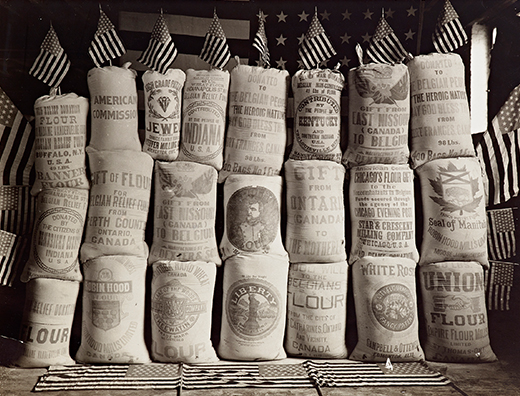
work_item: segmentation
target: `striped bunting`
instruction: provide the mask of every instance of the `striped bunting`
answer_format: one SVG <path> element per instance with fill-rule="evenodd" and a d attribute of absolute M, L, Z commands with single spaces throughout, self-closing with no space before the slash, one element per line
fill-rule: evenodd
<path fill-rule="evenodd" d="M 100 5 L 100 17 L 98 21 L 97 31 L 96 32 L 89 48 L 88 52 L 94 63 L 98 68 L 105 62 L 125 54 L 126 50 L 116 31 L 114 26 L 108 17 L 103 11 Z"/>
<path fill-rule="evenodd" d="M 449 0 L 445 0 L 443 10 L 439 16 L 435 30 L 432 37 L 433 43 L 436 50 L 441 53 L 446 53 L 451 52 L 462 46 L 467 42 L 468 38 L 457 13 Z"/>
<path fill-rule="evenodd" d="M 327 36 L 323 27 L 318 19 L 317 12 L 315 12 L 307 32 L 299 47 L 298 52 L 302 64 L 305 68 L 310 69 L 318 65 L 322 62 L 327 60 L 336 54 L 331 42 Z"/>
<path fill-rule="evenodd" d="M 33 391 L 43 391 L 124 389 L 176 389 L 182 384 L 182 388 L 187 390 L 211 388 L 308 388 L 326 386 L 345 387 L 358 386 L 438 386 L 451 384 L 449 380 L 439 373 L 432 372 L 425 364 L 419 362 L 403 363 L 393 363 L 391 371 L 382 364 L 347 361 L 300 361 L 294 360 L 289 363 L 273 362 L 260 363 L 224 362 L 197 365 L 183 364 L 162 364 L 156 363 L 145 365 L 99 365 L 51 366 L 46 374 L 40 377 Z"/>

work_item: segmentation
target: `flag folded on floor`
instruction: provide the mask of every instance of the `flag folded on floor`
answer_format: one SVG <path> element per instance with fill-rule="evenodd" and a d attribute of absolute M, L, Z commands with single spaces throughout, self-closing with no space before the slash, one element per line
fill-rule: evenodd
<path fill-rule="evenodd" d="M 59 40 L 55 31 L 51 23 L 50 28 L 41 45 L 39 54 L 28 73 L 51 87 L 58 87 L 70 68 L 70 62 L 64 50 L 60 44 Z"/>
<path fill-rule="evenodd" d="M 488 250 L 491 260 L 504 260 L 516 256 L 516 235 L 515 218 L 513 208 L 505 208 L 501 209 L 487 210 L 488 222 Z"/>
<path fill-rule="evenodd" d="M 212 22 L 205 37 L 205 41 L 199 57 L 206 62 L 217 68 L 222 68 L 226 66 L 231 57 L 230 52 L 223 29 L 215 12 Z"/>
<path fill-rule="evenodd" d="M 490 310 L 509 310 L 511 305 L 509 305 L 511 290 L 514 283 L 514 272 L 515 268 L 518 264 L 510 262 L 494 261 L 490 260 L 490 271 L 487 278 L 488 308 Z"/>
<path fill-rule="evenodd" d="M 445 0 L 443 9 L 439 17 L 432 37 L 434 46 L 437 51 L 441 53 L 446 53 L 451 52 L 462 46 L 467 42 L 468 38 L 457 13 L 449 0 Z"/>
<path fill-rule="evenodd" d="M 265 18 L 264 14 L 260 11 L 259 18 L 259 27 L 257 32 L 254 38 L 252 46 L 258 50 L 260 54 L 260 61 L 264 64 L 260 66 L 269 67 L 270 65 L 270 54 L 269 52 L 267 38 L 265 30 L 264 18 Z"/>
<path fill-rule="evenodd" d="M 486 191 L 487 206 L 503 203 L 518 195 L 520 188 L 519 182 L 520 160 L 520 85 L 515 87 L 506 101 L 492 121 L 489 129 L 483 135 L 481 141 L 476 145 L 476 150 L 483 172 Z"/>
<path fill-rule="evenodd" d="M 397 36 L 386 20 L 383 15 L 379 21 L 372 39 L 371 42 L 366 51 L 367 56 L 373 61 L 377 63 L 387 63 L 391 64 L 401 62 L 408 56 L 408 52 L 404 48 Z"/>
<path fill-rule="evenodd" d="M 178 53 L 177 49 L 170 35 L 164 19 L 162 11 L 156 22 L 152 31 L 150 41 L 147 48 L 138 59 L 138 61 L 156 71 L 160 73 L 165 74 L 168 68 L 174 61 Z"/>
<path fill-rule="evenodd" d="M 103 11 L 100 5 L 100 17 L 98 21 L 97 31 L 96 32 L 88 50 L 90 56 L 97 67 L 101 67 L 104 62 L 111 60 L 124 54 L 126 50 L 116 31 L 114 26 L 108 17 Z"/>
<path fill-rule="evenodd" d="M 318 20 L 317 11 L 316 11 L 311 21 L 309 28 L 302 41 L 298 50 L 298 53 L 301 59 L 302 64 L 305 68 L 310 69 L 318 65 L 322 62 L 327 60 L 336 54 L 336 52 L 332 45 L 331 41 L 327 35 L 322 25 Z"/>

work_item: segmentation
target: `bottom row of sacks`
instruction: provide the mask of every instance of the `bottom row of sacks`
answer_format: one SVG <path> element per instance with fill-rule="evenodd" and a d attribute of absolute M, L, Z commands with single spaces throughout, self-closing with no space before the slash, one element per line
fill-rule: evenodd
<path fill-rule="evenodd" d="M 427 360 L 450 362 L 490 362 L 496 359 L 489 342 L 483 266 L 476 262 L 445 262 L 420 266 L 416 275 L 416 263 L 409 259 L 385 257 L 360 259 L 351 266 L 358 341 L 349 356 L 346 345 L 348 262 L 324 264 L 290 264 L 285 257 L 271 255 L 238 255 L 225 260 L 223 272 L 222 315 L 219 343 L 215 351 L 211 339 L 212 320 L 217 264 L 204 262 L 157 261 L 152 265 L 151 298 L 151 349 L 147 349 L 144 334 L 145 313 L 146 259 L 129 256 L 104 256 L 84 263 L 81 342 L 75 358 L 77 362 L 94 364 L 166 362 L 209 363 L 219 359 L 247 361 L 283 359 L 288 356 L 310 358 L 348 359 L 375 362 L 403 362 Z M 79 286 L 78 282 L 36 278 L 28 283 L 21 329 L 21 354 L 14 363 L 23 367 L 43 367 L 60 364 L 74 364 L 69 353 L 71 329 Z M 426 338 L 423 346 L 419 341 L 419 320 L 416 282 L 419 278 Z"/>

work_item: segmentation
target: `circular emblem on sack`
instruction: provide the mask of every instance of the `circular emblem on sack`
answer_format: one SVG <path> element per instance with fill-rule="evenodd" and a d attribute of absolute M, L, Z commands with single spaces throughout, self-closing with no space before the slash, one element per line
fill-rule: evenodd
<path fill-rule="evenodd" d="M 248 252 L 268 252 L 270 244 L 275 240 L 279 227 L 279 207 L 278 202 L 274 193 L 265 187 L 257 186 L 248 186 L 235 191 L 227 202 L 226 228 L 228 240 L 235 247 L 240 250 Z"/>
<path fill-rule="evenodd" d="M 151 91 L 148 97 L 148 115 L 154 118 L 157 118 L 165 121 L 169 119 L 173 119 L 178 117 L 180 112 L 180 102 L 177 90 L 164 88 L 158 88 Z"/>
<path fill-rule="evenodd" d="M 157 327 L 165 333 L 174 335 L 183 333 L 192 328 L 197 321 L 200 314 L 206 312 L 206 302 L 201 302 L 199 296 L 191 289 L 187 287 L 175 279 L 164 286 L 157 289 L 152 297 L 152 314 Z"/>
<path fill-rule="evenodd" d="M 385 328 L 392 331 L 402 331 L 408 329 L 413 323 L 415 315 L 415 306 L 411 292 L 407 287 L 401 284 L 389 284 L 380 288 L 374 295 L 372 299 L 372 310 L 378 322 Z"/>
<path fill-rule="evenodd" d="M 249 340 L 259 340 L 269 335 L 275 328 L 281 317 L 280 304 L 281 299 L 275 287 L 267 281 L 256 279 L 253 281 L 236 281 L 230 288 L 227 294 L 227 303 L 225 307 L 229 325 L 235 335 L 241 338 Z"/>

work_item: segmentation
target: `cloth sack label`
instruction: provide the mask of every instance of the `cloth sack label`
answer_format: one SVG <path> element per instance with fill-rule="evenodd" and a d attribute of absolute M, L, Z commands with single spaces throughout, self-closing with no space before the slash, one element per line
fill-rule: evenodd
<path fill-rule="evenodd" d="M 168 69 L 165 74 L 150 70 L 147 70 L 142 77 L 144 89 L 145 103 L 145 137 L 143 145 L 143 151 L 149 154 L 152 158 L 160 160 L 171 161 L 177 159 L 179 152 L 179 146 L 181 122 L 182 91 L 186 77 L 185 73 L 179 69 Z"/>
<path fill-rule="evenodd" d="M 206 70 L 199 70 L 187 69 L 186 74 L 186 83 L 184 88 L 182 126 L 179 160 L 192 161 L 213 166 L 217 170 L 222 169 L 223 159 L 223 149 L 225 136 L 227 103 L 229 87 L 230 76 L 228 71 L 216 69 Z"/>
<path fill-rule="evenodd" d="M 409 133 L 410 107 L 409 74 L 407 66 L 403 64 L 390 65 L 384 64 L 366 64 L 348 71 L 349 99 L 349 123 L 348 144 L 341 162 L 348 168 L 370 164 L 407 164 L 409 157 L 408 137 Z"/>
<path fill-rule="evenodd" d="M 315 70 L 299 70 L 292 78 L 292 87 L 294 94 L 294 140 L 292 150 L 290 154 L 290 159 L 301 160 L 328 160 L 340 163 L 342 155 L 340 144 L 341 111 L 340 107 L 341 93 L 345 84 L 345 77 L 338 71 L 327 69 L 317 69 Z"/>
<path fill-rule="evenodd" d="M 287 137 L 286 132 L 286 113 L 289 82 L 289 74 L 286 70 L 266 69 L 259 67 L 244 65 L 238 65 L 230 72 L 230 81 L 228 115 L 228 127 L 225 140 L 224 161 L 223 167 L 219 174 L 219 182 L 223 182 L 230 174 L 251 174 L 267 176 L 275 176 L 280 174 L 283 163 Z"/>
<path fill-rule="evenodd" d="M 56 279 L 81 281 L 82 277 L 79 266 L 78 255 L 82 240 L 88 202 L 88 190 L 60 188 L 59 189 L 45 190 L 39 193 L 36 199 L 36 211 L 30 258 L 25 267 L 21 277 L 23 282 L 39 277 L 52 278 Z"/>
<path fill-rule="evenodd" d="M 216 267 L 215 263 L 199 262 L 160 261 L 153 264 L 153 277 L 151 285 L 152 345 L 152 357 L 154 361 L 167 362 L 206 363 L 218 361 L 215 351 L 210 340 L 211 332 L 212 306 L 216 275 Z"/>
<path fill-rule="evenodd" d="M 54 96 L 43 96 L 37 99 L 34 106 L 35 116 L 35 139 L 34 143 L 35 153 L 35 181 L 31 191 L 32 195 L 37 195 L 41 190 L 67 187 L 79 189 L 89 189 L 89 184 L 86 174 L 85 151 L 87 131 L 88 100 L 73 93 Z"/>
<path fill-rule="evenodd" d="M 426 331 L 426 341 L 424 347 L 426 360 L 450 362 L 488 362 L 495 361 L 496 357 L 490 345 L 485 295 L 485 285 L 483 268 L 478 262 L 444 262 L 421 266 L 419 270 Z"/>
<path fill-rule="evenodd" d="M 155 172 L 154 235 L 149 259 L 149 263 L 159 260 L 196 261 L 206 261 L 220 264 L 221 260 L 219 256 L 215 232 L 215 226 L 217 199 L 217 171 L 211 166 L 192 162 L 178 161 L 172 163 L 156 161 Z"/>
<path fill-rule="evenodd" d="M 76 360 L 83 363 L 109 363 L 113 364 L 146 363 L 150 361 L 144 338 L 145 288 L 146 271 L 147 267 L 146 259 L 129 256 L 104 256 L 83 263 L 84 276 L 81 344 L 76 355 Z"/>
<path fill-rule="evenodd" d="M 445 54 L 433 53 L 414 57 L 409 63 L 411 90 L 411 118 L 410 123 L 412 168 L 415 168 L 433 159 L 475 156 L 475 152 L 472 139 L 469 106 L 466 93 L 464 63 L 458 54 L 451 53 Z"/>
<path fill-rule="evenodd" d="M 300 161 L 290 160 L 285 163 L 285 175 L 287 194 L 287 219 L 286 246 L 291 263 L 311 263 L 322 262 L 329 263 L 346 260 L 345 235 L 345 214 L 343 186 L 345 177 L 345 167 L 332 161 L 316 160 L 310 160 Z"/>
<path fill-rule="evenodd" d="M 408 165 L 395 165 L 375 164 L 352 168 L 349 189 L 352 241 L 349 263 L 353 264 L 358 259 L 365 256 L 380 257 L 399 257 L 408 258 L 418 261 L 418 252 L 415 241 L 415 218 L 413 172 Z"/>
<path fill-rule="evenodd" d="M 336 263 L 289 264 L 287 323 L 286 327 L 285 350 L 289 355 L 313 358 L 347 358 L 347 351 L 345 340 L 347 308 L 346 304 L 347 296 L 348 265 L 345 261 Z"/>

